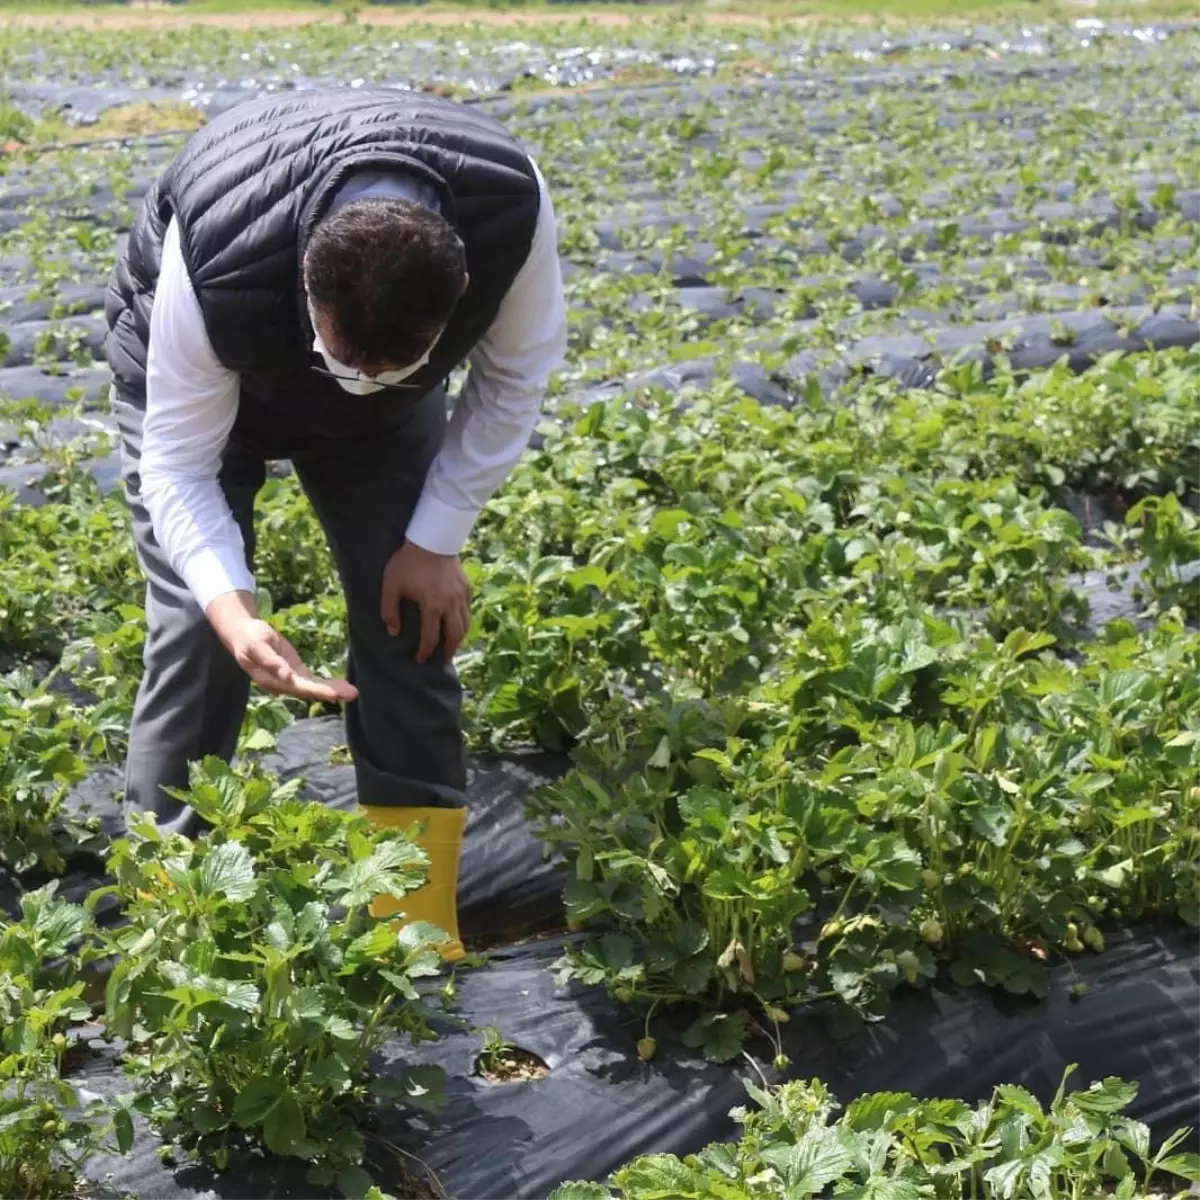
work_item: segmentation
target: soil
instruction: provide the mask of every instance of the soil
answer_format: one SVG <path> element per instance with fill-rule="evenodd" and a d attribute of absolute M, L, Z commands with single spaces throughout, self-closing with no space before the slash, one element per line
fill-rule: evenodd
<path fill-rule="evenodd" d="M 101 1183 L 90 1179 L 81 1178 L 75 1181 L 74 1200 L 135 1200 L 130 1193 L 110 1188 Z"/>
<path fill-rule="evenodd" d="M 491 935 L 463 936 L 464 945 L 470 952 L 481 953 L 489 950 L 527 945 L 555 938 L 565 938 L 571 931 L 564 925 L 558 925 L 551 928 L 522 926 L 513 926 Z"/>
<path fill-rule="evenodd" d="M 445 1191 L 434 1190 L 434 1185 L 421 1181 L 411 1181 L 405 1186 L 404 1195 L 415 1200 L 445 1200 Z"/>
<path fill-rule="evenodd" d="M 96 1052 L 90 1044 L 91 1040 L 105 1036 L 103 1026 L 95 1021 L 73 1026 L 71 1031 L 72 1037 L 60 1058 L 60 1074 L 66 1077 L 77 1071 L 87 1062 L 95 1056 Z"/>
<path fill-rule="evenodd" d="M 129 140 L 156 135 L 168 136 L 189 134 L 205 123 L 204 114 L 190 105 L 175 100 L 117 106 L 101 114 L 97 121 L 87 126 L 71 126 L 55 115 L 37 121 L 21 139 L 11 139 L 0 142 L 0 158 L 25 154 L 48 155 L 82 145 Z"/>
<path fill-rule="evenodd" d="M 198 129 L 204 122 L 204 115 L 194 107 L 181 101 L 157 101 L 150 103 L 120 105 L 106 111 L 95 125 L 68 130 L 70 135 L 81 134 L 85 136 L 140 136 L 156 133 Z"/>
<path fill-rule="evenodd" d="M 549 1067 L 539 1056 L 519 1047 L 511 1047 L 488 1055 L 482 1054 L 476 1059 L 475 1073 L 489 1082 L 498 1084 L 525 1081 L 543 1078 L 549 1074 Z"/>
<path fill-rule="evenodd" d="M 437 1175 L 425 1161 L 381 1135 L 369 1119 L 369 1128 L 364 1129 L 368 1139 L 391 1163 L 389 1174 L 390 1189 L 410 1200 L 450 1200 Z"/>
<path fill-rule="evenodd" d="M 1041 963 L 1046 963 L 1049 959 L 1047 948 L 1040 940 L 1024 935 L 1019 935 L 1012 940 L 1012 948 L 1019 954 Z"/>

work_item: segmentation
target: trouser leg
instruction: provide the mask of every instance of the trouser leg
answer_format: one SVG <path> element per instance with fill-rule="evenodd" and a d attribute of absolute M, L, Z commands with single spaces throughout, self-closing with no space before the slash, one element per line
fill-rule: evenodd
<path fill-rule="evenodd" d="M 355 766 L 359 799 L 363 806 L 460 807 L 465 802 L 466 766 L 461 720 L 461 689 L 455 669 L 444 662 L 441 646 L 425 664 L 416 662 L 420 613 L 409 601 L 402 604 L 402 633 L 392 638 L 382 621 L 380 600 L 384 567 L 403 541 L 407 526 L 445 432 L 445 392 L 440 388 L 413 404 L 412 418 L 401 427 L 370 439 L 331 445 L 293 459 L 298 476 L 325 531 L 342 580 L 348 613 L 349 647 L 347 676 L 359 690 L 359 699 L 347 706 L 347 737 Z"/>
<path fill-rule="evenodd" d="M 147 634 L 143 657 L 144 670 L 133 711 L 125 775 L 125 808 L 153 811 L 162 829 L 194 836 L 205 826 L 191 808 L 163 792 L 163 787 L 187 788 L 189 762 L 213 755 L 228 761 L 234 752 L 249 694 L 250 681 L 219 640 L 186 585 L 171 568 L 155 536 L 140 494 L 141 409 L 114 396 L 113 407 L 121 432 L 122 471 L 138 558 L 147 580 L 145 599 Z M 229 442 L 219 479 L 245 542 L 247 558 L 252 561 L 254 549 L 253 500 L 265 479 L 265 461 L 247 447 Z"/>

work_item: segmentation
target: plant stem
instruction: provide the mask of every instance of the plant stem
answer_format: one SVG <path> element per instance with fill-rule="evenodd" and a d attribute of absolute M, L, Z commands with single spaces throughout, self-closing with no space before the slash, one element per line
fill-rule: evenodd
<path fill-rule="evenodd" d="M 856 874 L 851 880 L 844 893 L 831 921 L 835 921 L 840 919 L 853 892 L 860 880 L 861 876 Z"/>
<path fill-rule="evenodd" d="M 743 1050 L 742 1055 L 751 1065 L 761 1081 L 764 1090 L 769 1089 L 770 1085 L 764 1073 L 756 1061 L 747 1051 Z"/>

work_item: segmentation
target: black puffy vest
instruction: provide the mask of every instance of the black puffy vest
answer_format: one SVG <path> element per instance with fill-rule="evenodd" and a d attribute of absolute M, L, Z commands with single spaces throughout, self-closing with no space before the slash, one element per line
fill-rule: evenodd
<path fill-rule="evenodd" d="M 183 254 L 217 359 L 241 375 L 242 408 L 260 409 L 257 419 L 283 417 L 289 429 L 327 436 L 350 436 L 387 425 L 404 409 L 405 396 L 385 391 L 364 397 L 345 394 L 335 382 L 313 371 L 312 331 L 301 282 L 302 259 L 309 236 L 350 171 L 394 167 L 428 180 L 439 193 L 443 211 L 465 246 L 469 284 L 428 365 L 408 379 L 415 397 L 443 382 L 486 332 L 529 253 L 540 207 L 537 180 L 528 155 L 497 122 L 473 108 L 423 94 L 396 91 L 338 89 L 266 97 L 232 108 L 196 133 L 145 196 L 126 247 L 114 269 L 106 299 L 107 355 L 123 395 L 143 403 L 151 311 L 165 232 L 172 215 L 177 219 Z"/>

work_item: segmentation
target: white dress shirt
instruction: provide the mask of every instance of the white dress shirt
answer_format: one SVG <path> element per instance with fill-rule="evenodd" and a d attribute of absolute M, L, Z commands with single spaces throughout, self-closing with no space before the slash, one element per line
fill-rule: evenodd
<path fill-rule="evenodd" d="M 216 596 L 238 590 L 254 591 L 254 579 L 246 563 L 243 541 L 218 481 L 222 452 L 233 427 L 239 402 L 239 376 L 221 364 L 214 353 L 180 249 L 175 220 L 167 228 L 151 318 L 147 368 L 147 396 L 141 456 L 141 494 L 158 541 L 170 563 L 204 610 Z M 461 551 L 481 511 L 515 466 L 539 417 L 549 377 L 565 355 L 567 324 L 554 213 L 543 176 L 534 165 L 541 197 L 539 217 L 529 255 L 486 334 L 468 356 L 469 372 L 451 413 L 444 445 L 431 467 L 407 531 L 408 540 L 434 553 L 450 555 Z M 418 182 L 361 171 L 339 191 L 335 206 L 366 195 L 403 194 L 424 200 Z"/>

